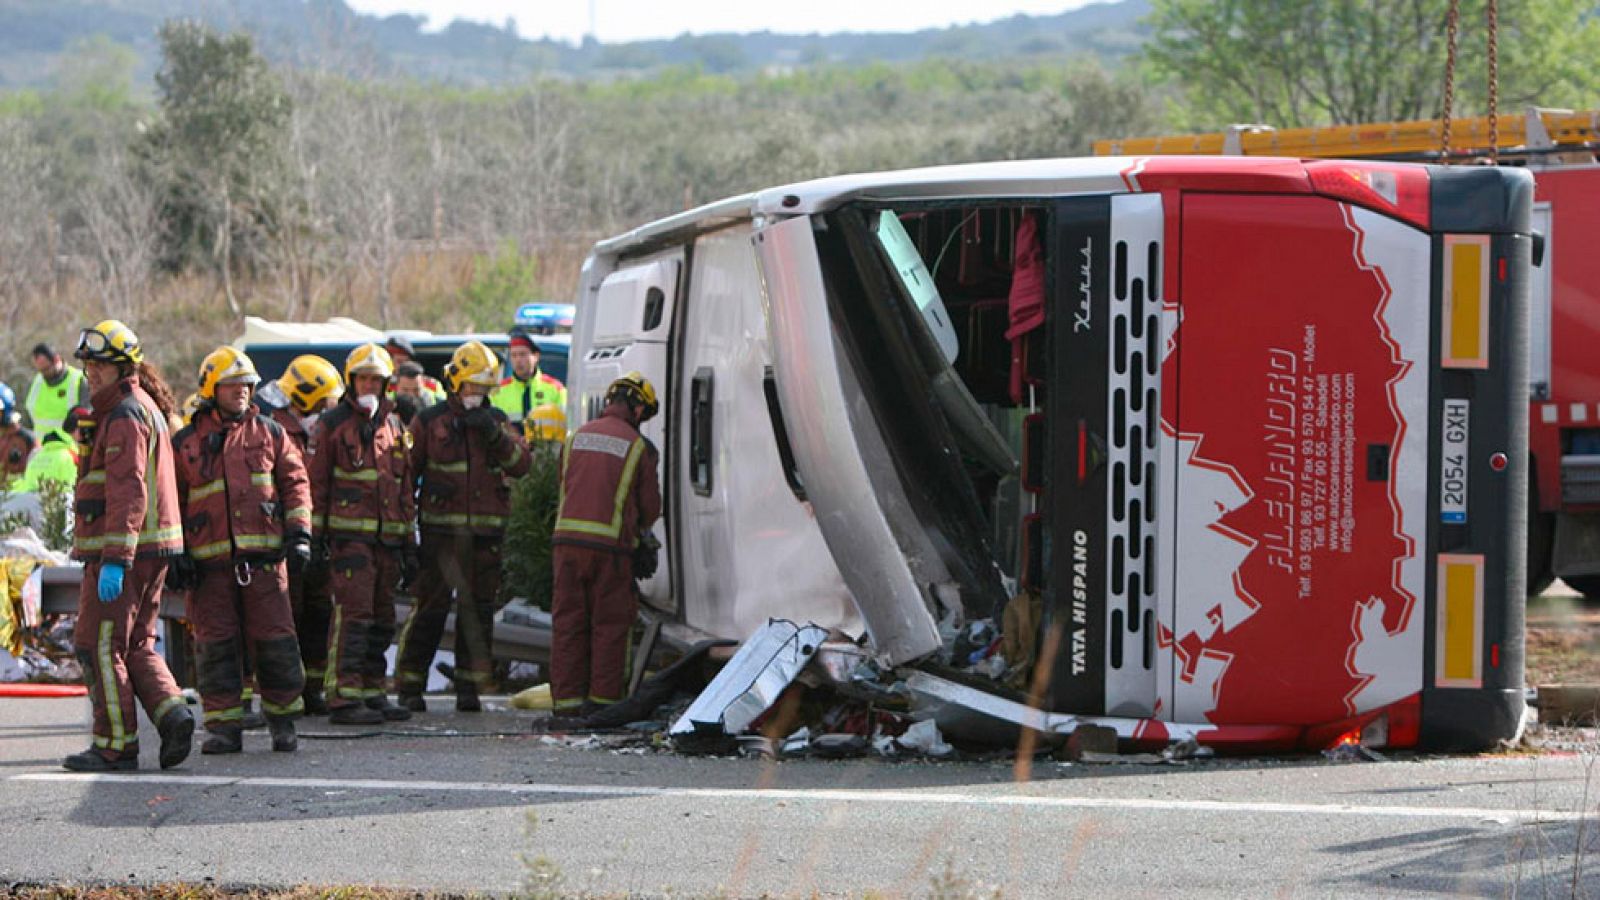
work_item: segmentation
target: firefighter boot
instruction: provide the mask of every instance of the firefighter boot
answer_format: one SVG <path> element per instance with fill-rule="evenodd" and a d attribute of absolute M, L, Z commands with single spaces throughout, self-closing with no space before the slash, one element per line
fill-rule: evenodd
<path fill-rule="evenodd" d="M 358 703 L 345 706 L 332 708 L 329 715 L 329 724 L 344 725 L 365 725 L 382 724 L 385 720 L 383 714 Z"/>
<path fill-rule="evenodd" d="M 201 746 L 201 753 L 207 755 L 222 755 L 242 752 L 243 747 L 242 738 L 243 728 L 236 723 L 208 727 L 208 736 Z"/>
<path fill-rule="evenodd" d="M 132 771 L 138 769 L 137 751 L 126 751 L 116 756 L 108 757 L 99 750 L 92 747 L 84 751 L 67 756 L 62 761 L 63 768 L 77 772 L 105 772 Z"/>
<path fill-rule="evenodd" d="M 257 709 L 254 697 L 244 699 L 243 706 L 243 717 L 241 721 L 241 727 L 245 730 L 257 730 L 265 728 L 267 724 L 266 717 Z"/>
<path fill-rule="evenodd" d="M 411 710 L 405 707 L 394 704 L 386 693 L 365 699 L 366 708 L 379 712 L 384 721 L 402 721 L 409 720 L 412 716 Z"/>
<path fill-rule="evenodd" d="M 292 752 L 298 749 L 298 739 L 293 719 L 288 717 L 268 716 L 267 723 L 271 734 L 273 751 L 280 752 Z"/>
<path fill-rule="evenodd" d="M 305 715 L 312 716 L 328 715 L 329 709 L 324 694 L 323 684 L 318 680 L 314 680 L 308 677 L 302 693 Z"/>
<path fill-rule="evenodd" d="M 403 690 L 397 696 L 398 704 L 404 708 L 414 713 L 427 712 L 426 702 L 419 690 L 415 692 Z"/>
<path fill-rule="evenodd" d="M 181 705 L 166 712 L 158 724 L 158 729 L 161 739 L 159 761 L 161 769 L 170 769 L 182 763 L 191 752 L 196 722 L 194 712 L 185 705 Z"/>
<path fill-rule="evenodd" d="M 456 710 L 463 712 L 479 712 L 482 708 L 477 685 L 471 682 L 456 682 Z"/>

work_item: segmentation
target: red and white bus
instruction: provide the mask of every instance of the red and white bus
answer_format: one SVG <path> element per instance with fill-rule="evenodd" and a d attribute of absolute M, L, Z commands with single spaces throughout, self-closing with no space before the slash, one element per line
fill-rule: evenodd
<path fill-rule="evenodd" d="M 1483 747 L 1517 732 L 1524 710 L 1522 667 L 1531 177 L 1509 169 L 1280 159 L 1145 156 L 997 163 L 839 177 L 752 193 L 650 224 L 597 245 L 585 266 L 573 339 L 570 419 L 581 424 L 618 373 L 641 370 L 664 394 L 663 414 L 645 429 L 662 450 L 667 518 L 656 530 L 666 549 L 658 575 L 643 584 L 646 605 L 673 638 L 746 637 L 774 616 L 864 635 L 876 657 L 934 695 L 960 696 L 975 685 L 1000 705 L 1033 710 L 1035 727 L 1062 732 L 1093 721 L 1138 744 L 1192 736 L 1210 745 L 1256 750 L 1321 747 L 1354 732 L 1385 746 Z M 1007 636 L 1039 655 L 1035 673 L 959 644 L 978 619 L 1031 633 Z"/>

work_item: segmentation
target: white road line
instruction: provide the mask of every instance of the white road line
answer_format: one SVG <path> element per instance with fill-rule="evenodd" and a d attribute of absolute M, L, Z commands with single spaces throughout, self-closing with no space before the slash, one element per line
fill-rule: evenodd
<path fill-rule="evenodd" d="M 392 792 L 449 792 L 613 798 L 624 797 L 653 797 L 683 799 L 770 800 L 918 805 L 941 805 L 1064 809 L 1239 813 L 1423 819 L 1470 819 L 1505 824 L 1575 821 L 1597 817 L 1595 811 L 1504 809 L 1468 807 L 1374 806 L 1335 804 L 1044 796 L 1013 787 L 1006 793 L 981 794 L 943 791 L 808 789 L 675 788 L 667 787 L 437 781 L 358 780 L 316 778 L 242 777 L 160 774 L 94 774 L 61 772 L 9 775 L 7 781 L 104 784 L 387 791 Z"/>

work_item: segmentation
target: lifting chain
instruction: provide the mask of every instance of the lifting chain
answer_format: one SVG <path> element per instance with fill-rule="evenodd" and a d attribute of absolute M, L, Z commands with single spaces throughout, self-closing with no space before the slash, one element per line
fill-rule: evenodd
<path fill-rule="evenodd" d="M 1452 122 L 1454 95 L 1454 85 L 1458 40 L 1458 32 L 1460 8 L 1460 0 L 1450 0 L 1447 21 L 1447 53 L 1441 127 L 1441 162 L 1447 165 L 1450 161 L 1452 136 Z"/>
<path fill-rule="evenodd" d="M 1498 94 L 1497 46 L 1498 34 L 1498 0 L 1487 0 L 1487 42 L 1488 102 L 1488 134 L 1490 162 L 1498 164 L 1498 120 L 1497 116 Z"/>

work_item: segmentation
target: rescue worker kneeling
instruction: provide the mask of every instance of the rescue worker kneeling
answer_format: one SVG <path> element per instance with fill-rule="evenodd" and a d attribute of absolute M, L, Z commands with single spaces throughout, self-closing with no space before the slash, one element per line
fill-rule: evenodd
<path fill-rule="evenodd" d="M 302 573 L 310 557 L 311 521 L 309 479 L 300 451 L 282 426 L 258 413 L 250 398 L 260 379 L 249 357 L 230 347 L 221 347 L 204 358 L 199 375 L 200 409 L 174 439 L 187 554 L 194 568 L 189 615 L 196 634 L 199 685 L 208 737 L 200 747 L 205 755 L 242 751 L 244 672 L 251 661 L 275 751 L 293 751 L 298 747 L 294 721 L 303 711 L 304 675 L 289 596 L 289 572 Z"/>
<path fill-rule="evenodd" d="M 410 586 L 420 566 L 416 552 L 413 483 L 409 462 L 409 433 L 403 429 L 385 393 L 395 368 L 387 352 L 375 344 L 361 345 L 349 353 L 343 372 L 347 390 L 342 400 L 313 426 L 309 451 L 318 564 L 331 567 L 333 611 L 325 685 L 331 724 L 368 724 L 409 719 L 411 712 L 391 702 L 385 689 L 386 652 L 395 634 L 395 594 L 397 586 Z"/>
<path fill-rule="evenodd" d="M 476 340 L 459 346 L 445 370 L 448 399 L 421 412 L 412 423 L 412 471 L 421 479 L 419 509 L 424 566 L 417 593 L 417 605 L 402 634 L 397 670 L 402 704 L 416 712 L 426 709 L 421 695 L 452 601 L 456 601 L 456 708 L 462 711 L 479 711 L 479 690 L 492 679 L 493 622 L 501 586 L 501 547 L 510 511 L 510 479 L 527 473 L 531 460 L 517 429 L 503 411 L 488 404 L 486 397 L 499 381 L 500 361 L 488 347 Z"/>
<path fill-rule="evenodd" d="M 634 558 L 641 540 L 661 514 L 657 451 L 639 432 L 639 426 L 656 414 L 659 406 L 654 388 L 639 372 L 630 372 L 609 385 L 602 414 L 571 435 L 564 450 L 560 503 L 552 540 L 554 576 L 551 687 L 555 716 L 580 719 L 624 698 L 631 631 L 637 613 Z"/>

